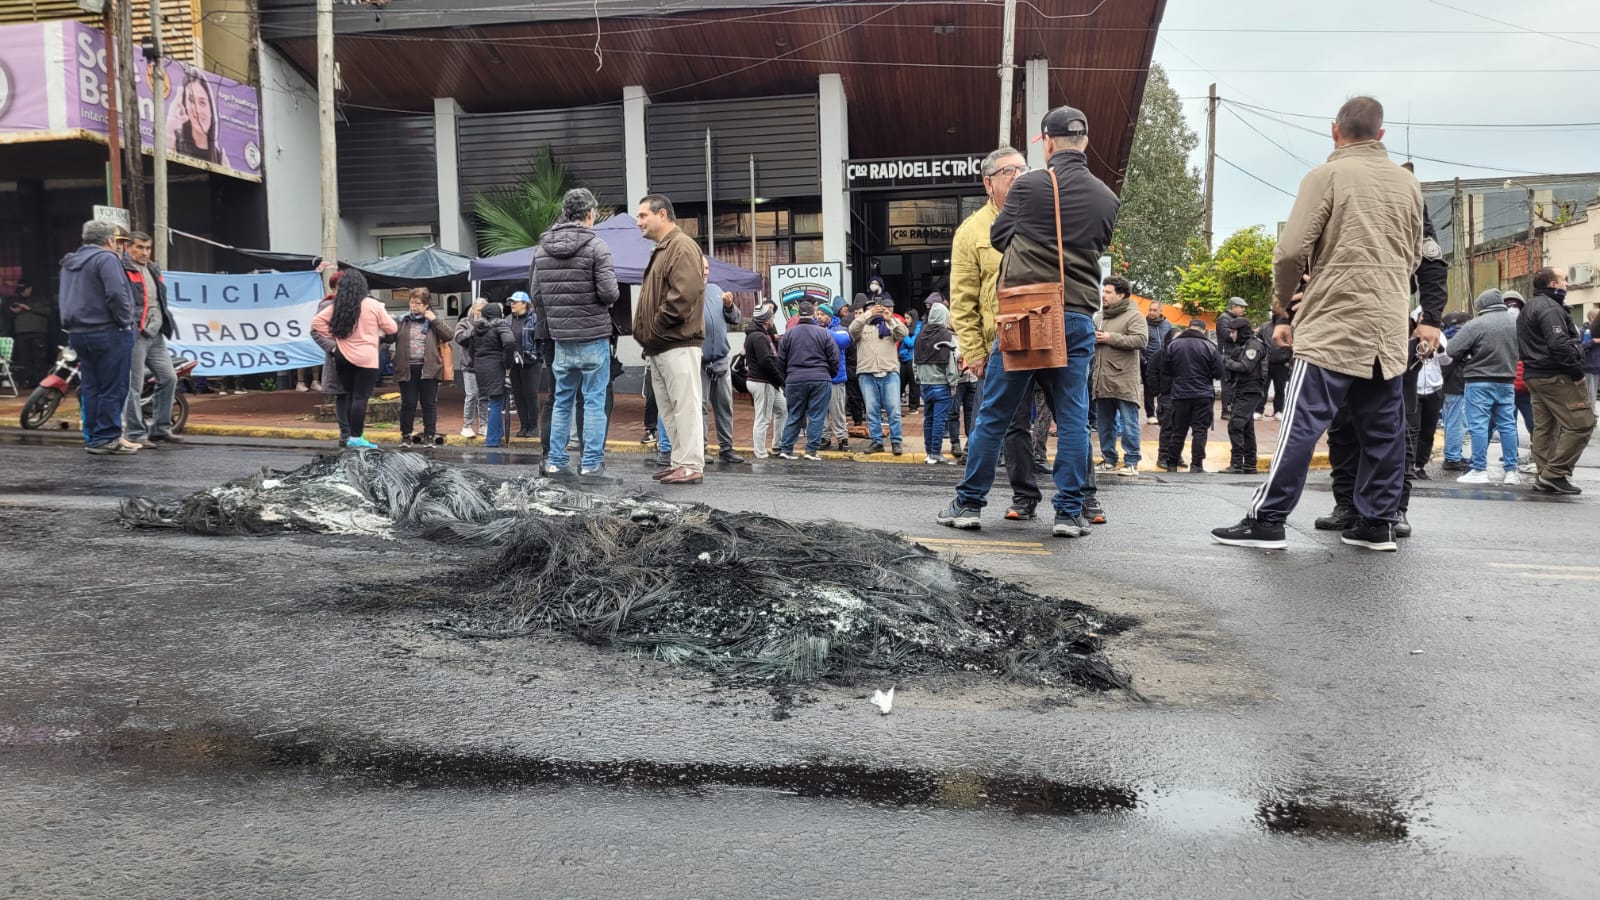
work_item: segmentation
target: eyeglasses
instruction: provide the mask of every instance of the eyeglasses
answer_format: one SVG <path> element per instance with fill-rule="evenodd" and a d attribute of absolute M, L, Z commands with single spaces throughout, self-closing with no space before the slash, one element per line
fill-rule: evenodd
<path fill-rule="evenodd" d="M 988 177 L 996 177 L 1020 175 L 1029 171 L 1030 167 L 1025 164 L 1020 164 L 1004 167 L 996 170 L 990 173 Z"/>

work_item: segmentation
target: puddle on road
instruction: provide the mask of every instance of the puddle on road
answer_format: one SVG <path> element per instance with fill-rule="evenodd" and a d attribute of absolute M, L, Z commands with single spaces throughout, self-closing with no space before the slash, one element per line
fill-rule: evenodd
<path fill-rule="evenodd" d="M 332 739 L 299 728 L 257 733 L 230 730 L 120 729 L 97 738 L 76 730 L 0 725 L 0 749 L 42 750 L 52 757 L 112 764 L 148 773 L 212 776 L 304 773 L 354 787 L 385 790 L 514 789 L 532 786 L 581 787 L 668 791 L 710 799 L 725 791 L 748 791 L 801 798 L 852 801 L 887 809 L 997 810 L 1036 816 L 1116 816 L 1182 832 L 1261 833 L 1386 843 L 1409 838 L 1408 817 L 1393 800 L 1360 796 L 1323 796 L 1315 789 L 1256 801 L 1219 791 L 1097 781 L 1071 782 L 1026 774 L 888 767 L 826 759 L 767 765 L 678 762 L 636 759 L 580 760 L 487 751 L 431 751 L 363 740 Z"/>

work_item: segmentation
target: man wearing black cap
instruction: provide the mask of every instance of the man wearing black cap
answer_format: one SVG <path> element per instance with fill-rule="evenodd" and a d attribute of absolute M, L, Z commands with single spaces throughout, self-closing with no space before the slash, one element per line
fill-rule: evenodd
<path fill-rule="evenodd" d="M 1035 381 L 1045 386 L 1053 402 L 1058 434 L 1058 450 L 1053 470 L 1055 485 L 1053 535 L 1074 538 L 1090 532 L 1084 513 L 1085 489 L 1089 476 L 1088 377 L 1095 346 L 1093 316 L 1099 309 L 1101 282 L 1099 259 L 1109 242 L 1120 205 L 1114 193 L 1089 171 L 1085 153 L 1088 143 L 1086 116 L 1072 107 L 1059 107 L 1045 114 L 1041 135 L 1049 167 L 1017 176 L 991 229 L 991 246 L 1003 254 L 999 288 L 1060 281 L 1063 285 L 1064 333 L 1069 363 L 1061 368 L 1006 372 L 997 346 L 988 347 L 989 355 L 966 360 L 962 365 L 984 379 L 982 401 L 969 443 L 965 471 L 954 502 L 936 517 L 940 524 L 968 529 L 981 527 L 980 515 L 993 482 L 1003 437 Z"/>
<path fill-rule="evenodd" d="M 1245 320 L 1247 309 L 1247 303 L 1240 297 L 1232 297 L 1228 302 L 1226 311 L 1218 315 L 1216 327 L 1216 343 L 1220 356 L 1225 361 L 1231 359 L 1237 347 L 1233 326 L 1235 320 Z M 1225 378 L 1222 383 L 1221 399 L 1223 416 L 1227 417 L 1232 406 L 1233 391 L 1230 381 Z"/>

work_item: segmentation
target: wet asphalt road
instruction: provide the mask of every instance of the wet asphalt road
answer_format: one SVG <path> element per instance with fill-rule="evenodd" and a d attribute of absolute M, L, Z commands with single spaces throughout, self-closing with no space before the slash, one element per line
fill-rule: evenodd
<path fill-rule="evenodd" d="M 931 537 L 992 572 L 1145 620 L 1110 646 L 1148 699 L 1046 695 L 997 684 L 902 684 L 893 716 L 879 717 L 858 686 L 806 690 L 783 718 L 770 695 L 558 640 L 478 643 L 440 637 L 426 628 L 427 610 L 379 608 L 363 584 L 442 580 L 477 551 L 345 537 L 206 538 L 121 531 L 111 520 L 118 499 L 133 494 L 174 495 L 310 457 L 305 447 L 200 444 L 126 459 L 90 460 L 78 448 L 0 435 L 0 784 L 0 891 L 25 896 L 509 896 L 1292 896 L 1591 897 L 1600 892 L 1600 726 L 1598 497 L 1563 503 L 1433 482 L 1420 486 L 1410 516 L 1418 531 L 1398 555 L 1359 554 L 1309 525 L 1329 504 L 1325 479 L 1315 476 L 1286 553 L 1258 554 L 1210 544 L 1207 529 L 1239 518 L 1253 479 L 1194 475 L 1104 485 L 1111 523 L 1080 542 L 1053 542 L 1044 524 L 1006 526 L 992 509 L 982 533 L 955 535 L 930 523 L 956 473 L 913 466 L 771 464 L 712 474 L 706 485 L 667 495 L 799 518 L 831 518 Z M 619 490 L 648 485 L 641 462 L 618 457 Z M 480 450 L 443 458 L 493 465 Z M 1586 468 L 1583 483 L 1600 496 L 1600 471 Z"/>

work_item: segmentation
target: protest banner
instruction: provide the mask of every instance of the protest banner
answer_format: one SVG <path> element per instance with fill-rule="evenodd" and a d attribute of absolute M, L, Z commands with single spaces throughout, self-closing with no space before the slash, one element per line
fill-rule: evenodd
<path fill-rule="evenodd" d="M 198 362 L 195 374 L 207 376 L 238 375 L 280 371 L 323 365 L 324 353 L 311 338 L 311 323 L 323 294 L 321 275 L 313 271 L 251 275 L 205 274 L 181 272 L 165 272 L 169 309 L 178 335 L 168 343 L 175 353 Z"/>

